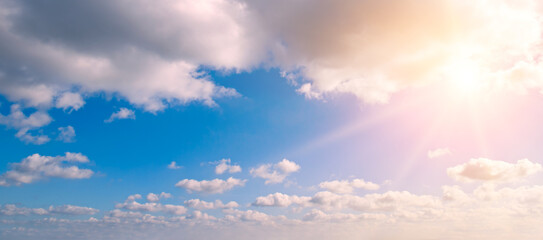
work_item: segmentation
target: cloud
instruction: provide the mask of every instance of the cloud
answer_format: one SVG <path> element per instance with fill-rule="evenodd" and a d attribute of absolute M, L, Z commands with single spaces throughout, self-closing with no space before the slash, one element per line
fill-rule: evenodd
<path fill-rule="evenodd" d="M 216 200 L 213 202 L 209 202 L 203 201 L 199 199 L 192 199 L 184 201 L 184 204 L 188 207 L 200 210 L 219 209 L 235 208 L 240 207 L 238 203 L 234 201 L 231 201 L 225 204 L 221 201 L 220 200 Z"/>
<path fill-rule="evenodd" d="M 534 174 L 542 170 L 542 166 L 538 163 L 534 163 L 526 159 L 518 160 L 516 164 L 483 158 L 477 158 L 475 159 L 471 159 L 469 162 L 453 167 L 447 169 L 447 174 L 454 179 L 462 182 L 483 181 L 495 181 L 502 182 L 511 181 Z"/>
<path fill-rule="evenodd" d="M 34 154 L 25 158 L 19 163 L 11 163 L 10 166 L 11 170 L 6 172 L 0 176 L 0 186 L 5 186 L 27 184 L 40 180 L 44 180 L 50 178 L 81 179 L 90 178 L 94 172 L 88 169 L 81 169 L 73 164 L 84 163 L 88 163 L 89 161 L 87 157 L 79 153 L 72 153 L 68 152 L 63 156 L 42 156 L 38 154 Z"/>
<path fill-rule="evenodd" d="M 368 194 L 361 196 L 346 194 L 338 194 L 326 191 L 316 193 L 313 197 L 301 196 L 291 196 L 280 193 L 271 194 L 264 197 L 258 197 L 256 201 L 251 205 L 256 206 L 281 207 L 288 207 L 292 205 L 297 205 L 301 207 L 317 207 L 322 209 L 339 211 L 346 210 L 351 210 L 364 212 L 369 211 L 377 211 L 386 212 L 403 211 L 413 209 L 438 208 L 441 204 L 440 199 L 436 197 L 428 195 L 418 195 L 412 194 L 406 191 L 390 191 L 380 194 Z"/>
<path fill-rule="evenodd" d="M 303 221 L 316 222 L 338 222 L 343 223 L 352 221 L 383 220 L 387 218 L 387 215 L 383 214 L 373 214 L 369 213 L 359 214 L 334 213 L 330 214 L 317 209 L 313 209 L 302 217 Z"/>
<path fill-rule="evenodd" d="M 300 166 L 294 162 L 290 161 L 284 158 L 283 160 L 275 164 L 268 164 L 262 165 L 257 168 L 253 168 L 249 171 L 253 177 L 257 177 L 261 178 L 266 179 L 265 184 L 272 184 L 279 183 L 283 182 L 286 177 L 292 173 L 299 171 Z"/>
<path fill-rule="evenodd" d="M 326 181 L 319 184 L 319 187 L 335 193 L 351 193 L 353 192 L 355 188 L 360 189 L 371 190 L 375 190 L 379 189 L 379 185 L 371 182 L 367 182 L 362 179 L 354 179 L 350 181 L 348 180 L 342 180 Z"/>
<path fill-rule="evenodd" d="M 12 101 L 35 107 L 55 107 L 76 110 L 83 106 L 85 100 L 80 96 L 103 92 L 125 99 L 132 104 L 152 112 L 159 111 L 169 106 L 196 101 L 213 106 L 216 98 L 239 95 L 234 89 L 217 86 L 200 67 L 238 72 L 265 65 L 279 68 L 291 82 L 295 75 L 302 82 L 298 91 L 311 99 L 341 93 L 351 94 L 368 103 L 386 103 L 391 94 L 412 86 L 419 86 L 433 81 L 456 82 L 466 72 L 486 86 L 522 91 L 543 87 L 541 65 L 536 59 L 541 53 L 540 45 L 543 28 L 539 20 L 541 6 L 538 2 L 484 1 L 473 3 L 469 1 L 399 1 L 388 2 L 351 0 L 338 2 L 323 1 L 246 1 L 238 0 L 174 1 L 162 0 L 151 3 L 144 0 L 129 3 L 100 0 L 85 3 L 66 1 L 48 4 L 7 0 L 2 2 L 0 20 L 0 63 L 0 93 Z M 476 71 L 466 71 L 465 66 L 472 66 Z"/>
<path fill-rule="evenodd" d="M 76 141 L 75 140 L 75 136 L 76 136 L 74 128 L 71 126 L 67 126 L 65 127 L 58 127 L 59 133 L 57 140 L 67 143 Z"/>
<path fill-rule="evenodd" d="M 48 210 L 51 213 L 57 214 L 76 215 L 93 215 L 99 212 L 99 210 L 93 208 L 76 206 L 70 205 L 64 205 L 60 206 L 50 206 Z"/>
<path fill-rule="evenodd" d="M 116 112 L 111 114 L 111 115 L 108 119 L 104 120 L 104 122 L 109 123 L 115 120 L 120 119 L 135 119 L 135 115 L 134 111 L 126 108 L 121 108 L 120 110 Z"/>
<path fill-rule="evenodd" d="M 266 224 L 270 224 L 273 223 L 274 219 L 280 219 L 283 217 L 279 216 L 280 217 L 271 216 L 267 214 L 257 211 L 252 210 L 248 210 L 244 211 L 235 209 L 224 209 L 222 212 L 226 214 L 225 219 L 235 222 L 239 221 L 254 222 L 258 222 Z"/>
<path fill-rule="evenodd" d="M 79 93 L 66 92 L 59 96 L 56 100 L 55 106 L 56 108 L 60 108 L 66 111 L 67 110 L 69 109 L 78 111 L 85 103 L 85 102 L 82 97 Z"/>
<path fill-rule="evenodd" d="M 83 102 L 74 95 L 68 96 L 66 92 L 73 94 L 103 92 L 116 95 L 148 111 L 156 112 L 170 105 L 199 101 L 209 105 L 214 105 L 214 98 L 238 95 L 235 90 L 217 86 L 198 70 L 199 65 L 212 66 L 217 69 L 247 68 L 258 62 L 258 52 L 265 53 L 254 38 L 259 38 L 258 28 L 253 28 L 243 5 L 235 1 L 203 1 L 196 3 L 189 1 L 159 1 L 151 3 L 141 0 L 137 4 L 105 1 L 97 1 L 82 3 L 67 2 L 43 5 L 39 3 L 4 1 L 2 5 L 0 32 L 0 50 L 3 54 L 0 61 L 4 63 L 0 69 L 0 92 L 10 100 L 23 102 L 28 106 L 52 106 L 55 99 L 58 108 L 80 108 Z M 148 30 L 160 25 L 162 29 Z M 71 14 L 64 14 L 66 9 L 70 9 Z"/>
<path fill-rule="evenodd" d="M 169 169 L 180 169 L 181 167 L 180 165 L 179 167 L 175 161 L 173 161 L 166 167 Z"/>
<path fill-rule="evenodd" d="M 294 195 L 288 195 L 281 193 L 276 193 L 265 196 L 258 197 L 254 203 L 252 203 L 253 206 L 270 207 L 287 207 L 293 204 L 301 205 L 305 205 L 309 202 L 311 198 L 309 197 L 301 197 Z"/>
<path fill-rule="evenodd" d="M 37 215 L 45 215 L 49 213 L 48 211 L 42 208 L 33 208 L 17 207 L 16 205 L 12 204 L 6 204 L 0 207 L 0 215 L 5 215 L 9 216 L 16 215 L 28 215 L 32 214 Z"/>
<path fill-rule="evenodd" d="M 170 198 L 172 197 L 170 193 L 167 193 L 163 192 L 159 194 L 158 195 L 153 193 L 149 193 L 146 197 L 147 201 L 152 202 L 156 202 L 160 200 L 162 198 Z"/>
<path fill-rule="evenodd" d="M 231 189 L 237 186 L 244 186 L 247 180 L 242 180 L 230 177 L 226 181 L 221 179 L 205 180 L 199 181 L 191 179 L 186 179 L 182 180 L 175 184 L 174 186 L 186 189 L 189 193 L 194 192 L 201 192 L 205 193 L 212 194 L 222 193 Z"/>
<path fill-rule="evenodd" d="M 46 143 L 50 140 L 48 136 L 42 135 L 37 135 L 39 136 L 32 135 L 29 131 L 37 129 L 47 125 L 52 121 L 52 118 L 46 113 L 42 111 L 37 111 L 27 116 L 23 112 L 19 104 L 13 104 L 10 108 L 10 114 L 6 116 L 0 114 L 0 124 L 6 125 L 8 128 L 12 128 L 18 130 L 15 136 L 22 141 L 27 143 L 31 143 L 39 145 Z"/>
<path fill-rule="evenodd" d="M 6 204 L 0 207 L 0 215 L 5 215 L 9 216 L 18 215 L 50 215 L 54 214 L 65 215 L 93 215 L 99 212 L 99 210 L 93 208 L 70 205 L 55 206 L 51 206 L 47 209 L 39 208 L 34 208 L 18 207 L 13 204 Z"/>
<path fill-rule="evenodd" d="M 451 153 L 451 151 L 447 148 L 436 148 L 438 149 L 430 150 L 428 151 L 427 155 L 429 159 L 431 159 L 438 158 L 443 156 L 450 155 Z"/>
<path fill-rule="evenodd" d="M 239 165 L 230 165 L 231 161 L 230 159 L 221 159 L 218 164 L 215 168 L 215 173 L 220 175 L 228 171 L 228 173 L 235 173 L 243 171 Z"/>
<path fill-rule="evenodd" d="M 480 1 L 476 3 L 469 1 L 394 1 L 390 2 L 349 0 L 339 2 L 302 0 L 294 3 L 286 1 L 248 1 L 249 9 L 256 11 L 256 15 L 275 43 L 273 50 L 274 63 L 291 75 L 297 75 L 302 84 L 298 91 L 309 98 L 321 98 L 328 95 L 341 94 L 350 94 L 367 103 L 386 103 L 392 94 L 406 88 L 439 81 L 446 86 L 458 86 L 465 78 L 473 79 L 482 86 L 497 89 L 539 89 L 543 86 L 541 64 L 535 59 L 541 54 L 540 43 L 543 30 L 540 20 L 540 4 L 532 1 Z"/>
<path fill-rule="evenodd" d="M 181 215 L 186 213 L 187 209 L 183 206 L 180 205 L 164 204 L 153 202 L 139 203 L 135 200 L 141 198 L 141 195 L 137 194 L 129 196 L 124 203 L 119 203 L 114 206 L 119 209 L 124 209 L 133 211 L 150 212 L 160 212 L 177 215 Z M 152 195 L 150 200 L 155 200 Z M 149 194 L 147 198 L 149 200 Z"/>

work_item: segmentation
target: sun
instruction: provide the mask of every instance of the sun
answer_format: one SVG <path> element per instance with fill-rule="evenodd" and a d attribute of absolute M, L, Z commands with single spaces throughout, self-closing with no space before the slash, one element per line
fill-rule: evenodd
<path fill-rule="evenodd" d="M 445 69 L 445 77 L 451 90 L 460 95 L 470 95 L 475 94 L 479 92 L 483 89 L 484 84 L 484 77 L 478 63 L 474 61 L 467 59 L 459 59 L 451 62 Z"/>

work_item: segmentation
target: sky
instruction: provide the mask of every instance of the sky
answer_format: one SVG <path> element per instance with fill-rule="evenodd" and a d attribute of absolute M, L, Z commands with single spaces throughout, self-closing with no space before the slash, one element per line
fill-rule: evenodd
<path fill-rule="evenodd" d="M 543 232 L 540 226 L 543 214 L 542 130 L 543 108 L 543 5 L 537 0 L 389 0 L 354 0 L 338 1 L 316 0 L 267 1 L 255 0 L 158 0 L 28 1 L 0 0 L 0 239 L 24 240 L 43 239 L 163 239 L 377 239 L 381 240 L 412 239 L 539 239 Z"/>

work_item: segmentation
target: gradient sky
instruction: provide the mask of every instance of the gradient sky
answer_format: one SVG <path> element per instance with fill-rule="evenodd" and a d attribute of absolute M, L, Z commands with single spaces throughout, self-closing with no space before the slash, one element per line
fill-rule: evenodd
<path fill-rule="evenodd" d="M 543 190 L 542 158 L 543 50 L 543 4 L 533 0 L 459 1 L 392 0 L 330 1 L 159 0 L 27 1 L 0 0 L 0 239 L 418 239 L 538 239 L 542 236 Z"/>

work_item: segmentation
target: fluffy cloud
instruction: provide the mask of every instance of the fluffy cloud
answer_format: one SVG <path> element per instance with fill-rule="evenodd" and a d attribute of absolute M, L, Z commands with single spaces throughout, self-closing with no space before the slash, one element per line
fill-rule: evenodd
<path fill-rule="evenodd" d="M 266 179 L 265 184 L 272 184 L 279 183 L 283 182 L 286 177 L 292 173 L 299 171 L 300 167 L 299 165 L 292 161 L 286 160 L 288 159 L 284 159 L 276 164 L 268 164 L 262 165 L 256 168 L 251 168 L 250 172 L 253 177 L 257 177 L 261 178 Z"/>
<path fill-rule="evenodd" d="M 274 219 L 281 219 L 285 217 L 281 216 L 277 216 L 279 217 L 269 215 L 261 212 L 252 210 L 248 210 L 244 211 L 235 209 L 226 209 L 222 212 L 226 214 L 224 218 L 227 220 L 235 222 L 239 221 L 258 222 L 262 223 L 269 224 L 273 223 Z"/>
<path fill-rule="evenodd" d="M 303 1 L 285 2 L 248 1 L 248 5 L 257 12 L 260 21 L 277 43 L 274 51 L 275 63 L 292 75 L 298 75 L 305 83 L 297 90 L 310 98 L 319 98 L 325 95 L 344 93 L 351 94 L 368 103 L 382 103 L 388 101 L 390 94 L 411 86 L 417 86 L 433 81 L 440 81 L 457 86 L 473 80 L 483 86 L 495 88 L 542 88 L 540 65 L 537 58 L 541 53 L 541 35 L 543 31 L 540 21 L 540 4 L 535 1 L 438 1 L 393 1 L 389 2 L 348 0 L 339 2 Z"/>
<path fill-rule="evenodd" d="M 539 19 L 541 7 L 537 1 L 436 1 L 430 2 L 397 0 L 390 2 L 349 0 L 340 2 L 302 0 L 294 2 L 282 0 L 278 1 L 209 0 L 196 2 L 162 0 L 158 1 L 116 2 L 102 0 L 87 2 L 63 1 L 49 4 L 6 0 L 1 3 L 0 23 L 0 93 L 12 101 L 20 102 L 27 106 L 55 106 L 59 108 L 77 110 L 83 106 L 85 93 L 104 92 L 118 96 L 148 111 L 156 112 L 171 105 L 197 101 L 213 106 L 215 98 L 237 95 L 235 90 L 218 86 L 198 67 L 205 66 L 214 69 L 242 71 L 261 65 L 280 67 L 290 79 L 298 77 L 303 82 L 298 91 L 311 98 L 319 98 L 325 95 L 343 93 L 351 94 L 366 102 L 386 102 L 390 94 L 410 86 L 417 86 L 431 81 L 452 80 L 462 82 L 465 78 L 480 79 L 482 85 L 521 91 L 528 88 L 541 88 L 543 72 L 539 61 L 542 28 Z"/>
<path fill-rule="evenodd" d="M 448 155 L 452 154 L 451 153 L 451 151 L 447 148 L 439 148 L 432 150 L 428 151 L 427 155 L 429 159 L 437 158 Z"/>
<path fill-rule="evenodd" d="M 120 108 L 119 111 L 112 113 L 110 117 L 103 121 L 108 123 L 118 119 L 135 119 L 135 115 L 134 111 L 126 108 Z"/>
<path fill-rule="evenodd" d="M 432 209 L 440 206 L 440 202 L 439 198 L 428 195 L 417 195 L 404 191 L 391 191 L 380 194 L 369 194 L 362 196 L 337 194 L 326 191 L 316 193 L 313 197 L 290 196 L 285 194 L 279 193 L 271 194 L 264 197 L 258 197 L 252 206 L 262 206 L 285 207 L 293 205 L 297 205 L 301 207 L 316 207 L 328 210 L 352 210 L 365 212 L 368 211 L 384 211 L 389 212 L 400 211 L 404 211 L 408 209 L 423 209 L 427 208 Z"/>
<path fill-rule="evenodd" d="M 87 157 L 79 153 L 72 153 L 68 152 L 63 156 L 42 156 L 38 154 L 34 154 L 25 158 L 19 163 L 11 163 L 10 166 L 12 170 L 8 171 L 0 176 L 0 186 L 5 186 L 25 184 L 31 183 L 35 181 L 46 179 L 52 177 L 56 178 L 75 179 L 82 179 L 89 178 L 93 175 L 93 171 L 88 169 L 82 169 L 72 164 L 83 163 L 88 163 L 89 161 Z"/>
<path fill-rule="evenodd" d="M 28 215 L 32 214 L 37 215 L 45 215 L 49 213 L 48 211 L 42 208 L 33 208 L 17 207 L 16 205 L 12 204 L 6 204 L 0 207 L 0 215 L 9 215 L 7 216 L 16 215 Z"/>
<path fill-rule="evenodd" d="M 228 171 L 228 173 L 235 173 L 243 171 L 239 165 L 230 165 L 231 161 L 230 159 L 221 159 L 218 164 L 215 168 L 215 173 L 218 174 L 222 174 Z"/>
<path fill-rule="evenodd" d="M 480 181 L 511 181 L 534 174 L 542 170 L 542 166 L 538 163 L 534 163 L 526 159 L 518 160 L 516 164 L 500 161 L 492 160 L 484 158 L 478 158 L 476 159 L 471 159 L 469 162 L 453 167 L 447 169 L 447 174 L 455 180 L 465 182 L 469 182 L 477 180 Z"/>
<path fill-rule="evenodd" d="M 59 96 L 56 100 L 55 107 L 60 108 L 65 110 L 65 111 L 69 109 L 72 110 L 77 110 L 81 108 L 85 103 L 85 102 L 80 94 L 77 93 L 67 92 Z"/>
<path fill-rule="evenodd" d="M 64 127 L 60 127 L 58 128 L 59 132 L 59 134 L 57 138 L 57 140 L 62 141 L 67 143 L 70 142 L 74 142 L 75 140 L 75 136 L 76 136 L 74 128 L 71 126 L 68 126 Z"/>
<path fill-rule="evenodd" d="M 260 206 L 281 207 L 287 207 L 293 204 L 302 205 L 307 205 L 311 198 L 309 197 L 301 197 L 294 195 L 289 195 L 281 193 L 273 193 L 275 194 L 270 194 L 266 196 L 264 196 L 258 197 L 254 203 L 251 204 L 254 206 Z"/>
<path fill-rule="evenodd" d="M 188 207 L 200 210 L 217 209 L 237 208 L 239 205 L 236 201 L 231 201 L 225 204 L 221 201 L 220 200 L 216 200 L 213 202 L 209 202 L 203 201 L 199 199 L 191 199 L 184 202 L 184 204 Z"/>
<path fill-rule="evenodd" d="M 152 202 L 156 202 L 160 200 L 162 198 L 166 198 L 164 199 L 170 198 L 173 196 L 169 193 L 168 193 L 163 192 L 159 194 L 149 193 L 146 197 L 147 201 Z"/>
<path fill-rule="evenodd" d="M 198 70 L 199 65 L 208 65 L 217 68 L 246 68 L 258 62 L 258 52 L 264 54 L 263 49 L 254 45 L 261 41 L 251 40 L 260 36 L 251 25 L 244 5 L 234 1 L 204 1 L 196 3 L 189 1 L 162 1 L 150 3 L 143 0 L 137 3 L 98 1 L 82 3 L 67 2 L 43 5 L 38 3 L 11 1 L 2 1 L 0 33 L 1 45 L 0 92 L 10 100 L 23 102 L 28 106 L 52 106 L 56 100 L 56 107 L 78 109 L 85 103 L 78 96 L 82 93 L 103 92 L 115 94 L 149 111 L 158 111 L 172 104 L 181 104 L 192 101 L 200 101 L 212 106 L 216 97 L 237 95 L 235 90 L 217 86 Z M 148 31 L 159 25 L 163 27 L 154 31 Z M 64 9 L 70 9 L 70 14 L 65 14 Z M 87 29 L 81 31 L 73 29 Z"/>
<path fill-rule="evenodd" d="M 161 212 L 170 214 L 181 215 L 186 213 L 187 209 L 183 206 L 180 205 L 164 204 L 153 202 L 139 203 L 135 200 L 141 198 L 142 195 L 136 194 L 128 197 L 124 203 L 119 203 L 114 206 L 119 209 L 124 209 L 133 211 L 150 212 Z M 152 195 L 150 200 L 155 200 Z M 148 197 L 149 200 L 149 194 Z"/>
<path fill-rule="evenodd" d="M 319 184 L 319 187 L 335 193 L 351 193 L 356 189 L 376 190 L 379 189 L 379 185 L 371 182 L 367 182 L 362 179 L 354 179 L 350 181 L 346 180 L 344 180 L 338 181 L 340 180 L 329 181 L 323 182 Z"/>
<path fill-rule="evenodd" d="M 55 206 L 51 206 L 47 209 L 39 208 L 32 208 L 18 207 L 13 204 L 6 204 L 0 207 L 0 215 L 6 215 L 10 216 L 15 215 L 49 215 L 53 214 L 68 215 L 93 215 L 99 212 L 99 210 L 93 208 L 70 205 Z"/>
<path fill-rule="evenodd" d="M 226 180 L 218 179 L 197 181 L 192 179 L 186 179 L 182 180 L 175 184 L 176 187 L 184 188 L 189 192 L 200 192 L 212 194 L 222 193 L 231 189 L 237 186 L 244 186 L 247 180 L 242 180 L 230 177 Z"/>
<path fill-rule="evenodd" d="M 18 131 L 15 136 L 21 140 L 28 143 L 39 144 L 37 145 L 43 144 L 49 141 L 49 137 L 42 135 L 34 136 L 29 131 L 40 128 L 50 123 L 52 119 L 48 114 L 42 111 L 37 111 L 27 116 L 22 112 L 21 106 L 17 104 L 12 104 L 10 110 L 10 114 L 6 116 L 0 114 L 0 124 L 6 125 L 8 128 L 12 128 Z"/>
<path fill-rule="evenodd" d="M 367 213 L 359 214 L 355 214 L 337 213 L 329 214 L 317 209 L 312 209 L 311 211 L 304 215 L 302 219 L 305 221 L 318 222 L 339 222 L 343 223 L 351 221 L 376 220 L 382 220 L 388 217 L 384 214 L 371 214 Z"/>
<path fill-rule="evenodd" d="M 77 215 L 93 215 L 99 212 L 99 210 L 93 208 L 76 206 L 70 205 L 64 205 L 62 206 L 54 206 L 56 207 L 50 206 L 48 210 L 49 212 L 50 213 L 58 214 Z"/>

